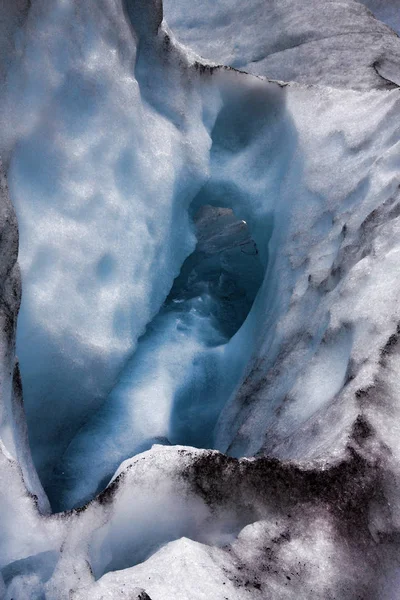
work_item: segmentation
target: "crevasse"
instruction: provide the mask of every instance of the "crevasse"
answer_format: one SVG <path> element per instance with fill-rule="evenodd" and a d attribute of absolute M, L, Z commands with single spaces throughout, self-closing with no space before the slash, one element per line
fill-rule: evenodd
<path fill-rule="evenodd" d="M 87 7 L 78 8 L 79 20 L 70 2 L 61 2 L 31 11 L 31 28 L 27 27 L 23 68 L 15 72 L 9 98 L 24 81 L 25 96 L 34 95 L 38 83 L 42 89 L 29 120 L 20 119 L 21 139 L 11 159 L 9 174 L 11 196 L 17 212 L 20 232 L 20 259 L 24 290 L 17 331 L 17 352 L 20 360 L 31 449 L 39 475 L 55 509 L 66 508 L 85 502 L 106 485 L 119 463 L 159 439 L 210 447 L 220 446 L 215 437 L 220 410 L 234 391 L 253 349 L 252 332 L 257 326 L 253 316 L 246 330 L 226 345 L 248 314 L 251 302 L 221 299 L 232 281 L 220 282 L 220 297 L 198 291 L 184 300 L 185 312 L 179 313 L 180 298 L 169 298 L 170 307 L 159 311 L 183 262 L 196 244 L 189 217 L 207 205 L 234 210 L 240 221 L 248 223 L 257 247 L 257 267 L 243 286 L 253 301 L 267 265 L 276 192 L 263 190 L 256 164 L 237 167 L 237 162 L 259 161 L 258 153 L 249 148 L 260 145 L 260 130 L 274 130 L 273 116 L 281 101 L 275 93 L 250 78 L 246 87 L 235 91 L 235 73 L 217 92 L 209 87 L 211 72 L 187 71 L 183 91 L 159 94 L 182 76 L 182 61 L 189 61 L 165 32 L 150 40 L 144 22 L 134 25 L 139 39 L 137 47 L 129 41 L 132 35 L 124 14 L 112 3 L 107 20 L 98 7 L 98 21 Z M 26 70 L 34 70 L 33 60 L 44 53 L 50 63 L 40 78 L 25 78 Z M 45 32 L 57 27 L 69 28 L 67 47 Z M 230 271 L 247 272 L 249 267 L 234 258 Z M 209 286 L 216 286 L 211 272 L 198 277 Z M 194 393 L 199 398 L 189 406 L 184 417 L 183 406 Z M 42 34 L 36 35 L 35 20 L 40 21 Z M 86 34 L 97 27 L 91 44 Z M 190 333 L 183 342 L 180 336 L 185 327 Z M 42 119 L 44 105 L 50 118 Z M 166 39 L 172 50 L 164 52 Z M 196 317 L 205 310 L 209 318 Z M 187 321 L 178 331 L 176 323 Z M 149 69 L 155 72 L 149 81 Z"/>
<path fill-rule="evenodd" d="M 147 327 L 135 351 L 123 369 L 114 388 L 103 405 L 83 426 L 70 443 L 54 472 L 50 498 L 55 509 L 64 509 L 81 505 L 105 487 L 122 461 L 148 449 L 154 444 L 174 444 L 208 448 L 215 448 L 215 428 L 220 412 L 238 380 L 238 374 L 230 373 L 226 360 L 226 345 L 241 327 L 249 312 L 262 282 L 264 270 L 259 258 L 257 247 L 251 237 L 246 223 L 236 217 L 230 209 L 207 206 L 201 208 L 194 217 L 197 244 L 195 250 L 184 262 L 180 272 L 158 314 Z"/>

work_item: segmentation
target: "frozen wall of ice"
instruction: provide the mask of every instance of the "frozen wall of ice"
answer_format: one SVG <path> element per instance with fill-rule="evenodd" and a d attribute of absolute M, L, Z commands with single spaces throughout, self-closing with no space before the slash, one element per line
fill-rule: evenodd
<path fill-rule="evenodd" d="M 7 125 L 20 136 L 9 170 L 9 184 L 20 227 L 20 265 L 23 273 L 24 291 L 19 320 L 17 344 L 23 379 L 25 404 L 34 459 L 43 482 L 48 485 L 52 467 L 89 411 L 97 407 L 110 391 L 146 325 L 157 312 L 194 241 L 188 223 L 187 208 L 207 174 L 207 153 L 210 140 L 201 118 L 195 116 L 202 109 L 198 91 L 193 87 L 180 95 L 180 109 L 193 114 L 193 120 L 183 116 L 180 129 L 148 102 L 140 100 L 141 91 L 133 72 L 135 44 L 119 2 L 77 7 L 73 1 L 34 4 L 26 30 L 24 59 L 10 76 L 7 99 L 10 117 L 16 93 L 24 97 L 15 117 L 23 121 Z"/>
<path fill-rule="evenodd" d="M 21 280 L 19 266 L 17 262 L 18 252 L 18 228 L 15 213 L 9 197 L 9 193 L 3 165 L 0 159 L 0 246 L 2 258 L 0 272 L 0 392 L 1 396 L 0 413 L 0 454 L 6 471 L 15 471 L 22 479 L 27 493 L 35 497 L 40 511 L 44 513 L 49 512 L 49 504 L 38 478 L 31 456 L 28 440 L 28 434 L 25 420 L 19 363 L 15 356 L 15 345 L 17 318 L 21 296 Z M 3 478 L 4 486 L 8 486 L 9 472 Z M 12 503 L 12 496 L 4 498 L 5 504 Z M 7 534 L 3 539 L 7 545 Z"/>
<path fill-rule="evenodd" d="M 398 174 L 390 165 L 397 164 L 398 125 L 391 115 L 398 114 L 398 91 L 385 93 L 384 109 L 380 92 L 369 93 L 367 102 L 364 94 L 330 91 L 315 113 L 308 110 L 308 103 L 314 92 L 319 98 L 320 90 L 309 90 L 303 105 L 303 89 L 294 87 L 288 90 L 287 105 L 294 121 L 301 158 L 296 153 L 281 181 L 280 202 L 291 208 L 284 227 L 280 227 L 279 251 L 274 265 L 269 268 L 269 290 L 274 290 L 274 298 L 263 302 L 264 327 L 259 348 L 242 387 L 222 416 L 218 447 L 238 455 L 252 455 L 260 450 L 258 432 L 265 438 L 263 449 L 286 458 L 317 456 L 324 450 L 334 454 L 340 444 L 346 444 L 347 427 L 332 430 L 327 412 L 333 400 L 338 419 L 351 422 L 357 409 L 356 390 L 370 384 L 378 367 L 380 350 L 395 328 L 399 317 L 397 305 L 397 285 L 388 270 L 381 281 L 381 260 L 389 260 L 386 245 L 380 246 L 386 235 L 377 218 L 377 211 L 397 218 Z M 372 299 L 383 303 L 381 309 L 363 321 Z M 366 120 L 381 133 L 372 139 L 365 124 Z M 345 302 L 357 291 L 357 309 Z M 390 242 L 396 254 L 396 236 L 391 234 Z M 233 422 L 239 430 L 232 439 Z M 332 441 L 341 430 L 342 440 Z M 297 446 L 295 430 L 302 438 Z M 374 126 L 367 113 L 376 119 Z M 363 152 L 351 151 L 362 146 Z M 322 163 L 331 165 L 329 169 L 322 167 Z M 338 408 L 345 405 L 346 412 Z"/>

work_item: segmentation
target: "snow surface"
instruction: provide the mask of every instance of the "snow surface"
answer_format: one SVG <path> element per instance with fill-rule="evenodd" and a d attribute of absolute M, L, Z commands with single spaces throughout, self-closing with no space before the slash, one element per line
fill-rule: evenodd
<path fill-rule="evenodd" d="M 1 327 L 0 500 L 0 593 L 7 599 L 116 598 L 166 599 L 321 598 L 396 600 L 399 578 L 399 504 L 398 383 L 400 202 L 399 194 L 400 102 L 396 71 L 400 53 L 400 39 L 356 1 L 255 3 L 252 11 L 236 3 L 165 5 L 166 25 L 159 2 L 104 0 L 84 4 L 69 0 L 35 0 L 19 30 L 9 38 L 7 74 L 0 91 L 1 112 L 0 147 L 5 160 L 10 195 L 18 221 L 22 303 L 15 333 L 21 288 L 17 258 L 18 232 L 4 177 L 1 181 Z M 33 460 L 54 509 L 73 509 L 51 515 L 29 453 L 14 344 L 21 364 L 22 387 Z M 270 77 L 297 80 L 288 85 L 202 62 L 195 53 Z M 8 32 L 16 29 L 14 14 L 10 12 Z"/>

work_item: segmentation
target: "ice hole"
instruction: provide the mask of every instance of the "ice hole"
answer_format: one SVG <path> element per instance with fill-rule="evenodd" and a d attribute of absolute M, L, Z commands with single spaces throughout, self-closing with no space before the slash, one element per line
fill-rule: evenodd
<path fill-rule="evenodd" d="M 206 448 L 214 448 L 214 430 L 221 411 L 229 396 L 231 375 L 227 370 L 225 351 L 228 342 L 244 324 L 263 280 L 264 268 L 246 222 L 236 216 L 232 209 L 205 205 L 197 209 L 193 219 L 197 242 L 195 250 L 184 262 L 163 305 L 140 340 L 136 351 L 124 369 L 117 384 L 103 405 L 75 436 L 56 468 L 52 484 L 48 490 L 53 509 L 61 510 L 82 505 L 105 487 L 122 461 L 151 447 L 154 443 L 177 444 Z"/>
<path fill-rule="evenodd" d="M 226 399 L 218 383 L 223 377 L 218 371 L 218 354 L 211 348 L 220 348 L 229 341 L 240 328 L 248 315 L 263 279 L 264 272 L 256 244 L 252 238 L 246 222 L 238 218 L 231 209 L 205 205 L 195 214 L 194 221 L 196 230 L 197 244 L 195 251 L 186 259 L 165 303 L 165 310 L 176 311 L 181 327 L 190 327 L 194 339 L 204 347 L 204 353 L 195 356 L 191 366 L 193 370 L 192 379 L 187 386 L 177 392 L 171 416 L 169 440 L 174 444 L 181 444 L 199 447 L 214 447 L 213 430 L 220 411 Z"/>
<path fill-rule="evenodd" d="M 216 333 L 224 340 L 231 338 L 241 326 L 250 310 L 262 281 L 264 271 L 260 261 L 256 244 L 252 238 L 246 222 L 236 217 L 232 209 L 207 205 L 200 208 L 194 218 L 197 242 L 196 250 L 186 259 L 165 303 L 166 308 L 176 310 L 177 305 L 185 304 L 185 310 L 199 311 L 205 317 L 210 318 L 215 327 Z M 201 305 L 197 304 L 195 299 L 201 299 Z"/>

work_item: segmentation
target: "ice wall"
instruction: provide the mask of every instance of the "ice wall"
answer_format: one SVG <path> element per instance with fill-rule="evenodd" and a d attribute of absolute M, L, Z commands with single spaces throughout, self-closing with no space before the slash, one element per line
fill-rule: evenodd
<path fill-rule="evenodd" d="M 1 396 L 0 413 L 0 449 L 1 459 L 6 466 L 5 470 L 17 472 L 26 489 L 25 492 L 36 498 L 37 506 L 42 513 L 49 513 L 50 507 L 47 498 L 43 490 L 32 461 L 28 440 L 28 434 L 25 419 L 19 363 L 15 356 L 15 342 L 18 310 L 20 306 L 21 292 L 21 280 L 19 266 L 17 262 L 18 250 L 18 228 L 15 213 L 10 201 L 8 188 L 3 165 L 0 159 L 0 245 L 2 257 L 2 263 L 0 269 L 0 321 L 1 325 L 0 344 L 0 392 Z M 8 472 L 4 477 L 4 485 L 8 484 L 10 477 Z M 6 504 L 12 502 L 12 498 L 4 498 Z"/>
<path fill-rule="evenodd" d="M 18 93 L 25 99 L 15 115 L 23 122 L 15 124 L 20 137 L 9 168 L 9 184 L 20 227 L 20 263 L 23 275 L 24 291 L 19 320 L 17 347 L 22 372 L 26 410 L 34 459 L 43 482 L 48 483 L 53 465 L 89 412 L 100 404 L 112 388 L 122 367 L 134 349 L 137 340 L 164 300 L 181 265 L 194 243 L 188 224 L 187 207 L 207 174 L 207 153 L 210 141 L 201 119 L 182 117 L 183 133 L 151 104 L 140 100 L 141 92 L 132 70 L 136 52 L 131 33 L 119 3 L 78 6 L 73 2 L 35 2 L 26 30 L 24 61 L 11 73 L 8 91 L 8 108 Z M 193 88 L 180 96 L 181 109 L 196 115 L 201 108 L 198 92 Z M 156 78 L 149 88 L 159 86 Z"/>

